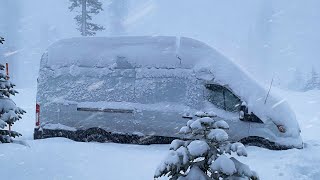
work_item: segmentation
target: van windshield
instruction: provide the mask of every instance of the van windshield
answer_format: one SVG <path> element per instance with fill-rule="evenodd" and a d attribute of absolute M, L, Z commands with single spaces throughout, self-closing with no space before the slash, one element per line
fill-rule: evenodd
<path fill-rule="evenodd" d="M 206 84 L 207 93 L 206 94 L 206 99 L 213 104 L 219 108 L 231 112 L 239 112 L 240 110 L 241 100 L 228 89 L 225 87 L 220 85 L 214 84 Z"/>

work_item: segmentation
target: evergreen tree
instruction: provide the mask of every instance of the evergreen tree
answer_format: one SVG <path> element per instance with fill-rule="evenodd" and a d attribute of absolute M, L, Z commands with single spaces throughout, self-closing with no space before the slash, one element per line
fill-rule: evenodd
<path fill-rule="evenodd" d="M 247 153 L 243 144 L 239 143 L 228 143 L 228 135 L 225 130 L 229 128 L 228 124 L 224 121 L 221 120 L 217 121 L 208 117 L 204 117 L 194 121 L 192 120 L 188 121 L 186 126 L 182 127 L 179 133 L 187 136 L 187 138 L 192 139 L 187 141 L 177 140 L 172 141 L 168 155 L 158 167 L 155 173 L 155 178 L 158 178 L 162 176 L 166 176 L 175 180 L 195 180 L 224 179 L 258 179 L 257 174 L 253 171 L 251 171 L 249 167 L 232 157 L 230 158 L 225 155 L 234 152 L 239 156 L 247 156 Z"/>
<path fill-rule="evenodd" d="M 311 78 L 308 80 L 306 85 L 304 89 L 307 91 L 310 90 L 316 89 L 320 89 L 320 81 L 319 76 L 315 69 L 313 67 L 311 73 Z"/>
<path fill-rule="evenodd" d="M 77 15 L 75 18 L 77 25 L 79 26 L 78 29 L 81 33 L 82 36 L 92 36 L 96 35 L 96 31 L 100 31 L 104 30 L 104 26 L 98 25 L 88 21 L 92 21 L 92 14 L 96 15 L 97 14 L 102 11 L 103 11 L 102 4 L 102 3 L 97 0 L 70 0 L 71 4 L 70 8 L 69 6 L 70 11 L 72 11 L 76 8 L 81 8 L 81 15 Z"/>
<path fill-rule="evenodd" d="M 4 41 L 5 41 L 3 37 L 0 36 L 0 42 L 2 45 Z"/>
<path fill-rule="evenodd" d="M 297 69 L 294 71 L 293 78 L 289 84 L 288 83 L 288 88 L 292 90 L 299 91 L 303 90 L 306 85 L 305 78 L 302 72 L 298 69 Z"/>
<path fill-rule="evenodd" d="M 5 127 L 8 126 L 10 127 L 12 125 L 17 121 L 22 118 L 21 115 L 22 115 L 26 112 L 24 110 L 16 106 L 16 104 L 11 100 L 9 96 L 18 93 L 14 88 L 15 85 L 11 82 L 9 81 L 9 77 L 5 74 L 4 69 L 5 71 L 5 66 L 2 64 L 0 64 L 0 143 L 8 143 L 13 142 L 12 138 L 14 138 L 18 136 L 21 136 L 21 134 L 17 132 L 9 130 L 5 130 Z"/>
<path fill-rule="evenodd" d="M 113 35 L 124 35 L 126 32 L 126 28 L 124 23 L 127 17 L 128 13 L 128 4 L 127 0 L 112 0 L 110 6 L 109 4 L 110 20 L 110 34 Z"/>
<path fill-rule="evenodd" d="M 12 136 L 14 138 L 22 135 L 17 132 L 3 129 L 7 126 L 11 127 L 10 126 L 12 125 L 18 120 L 22 118 L 21 115 L 25 113 L 25 112 L 22 108 L 16 107 L 15 103 L 11 100 L 9 96 L 18 93 L 17 91 L 13 89 L 15 85 L 9 81 L 9 77 L 5 72 L 5 66 L 2 64 L 0 64 L 0 143 L 9 143 L 13 141 Z M 0 41 L 1 45 L 5 41 L 3 37 L 0 37 Z"/>

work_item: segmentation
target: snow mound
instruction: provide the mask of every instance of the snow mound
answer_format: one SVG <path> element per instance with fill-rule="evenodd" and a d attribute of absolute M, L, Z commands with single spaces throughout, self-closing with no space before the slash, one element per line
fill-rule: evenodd
<path fill-rule="evenodd" d="M 249 177 L 259 177 L 257 173 L 256 172 L 251 170 L 248 165 L 244 164 L 240 162 L 236 159 L 233 157 L 231 157 L 230 160 L 233 161 L 234 164 L 237 171 L 237 174 L 242 175 Z"/>
<path fill-rule="evenodd" d="M 187 147 L 188 150 L 190 154 L 191 155 L 195 157 L 197 157 L 201 156 L 205 154 L 209 151 L 210 148 L 208 144 L 204 141 L 198 140 L 194 140 L 196 141 L 192 141 Z"/>
<path fill-rule="evenodd" d="M 217 128 L 224 129 L 229 129 L 229 125 L 223 120 L 222 120 L 215 122 L 213 125 L 214 128 L 219 129 Z"/>
<path fill-rule="evenodd" d="M 241 143 L 233 143 L 231 146 L 231 150 L 234 152 L 236 152 L 238 156 L 247 156 L 247 154 L 245 146 Z"/>
<path fill-rule="evenodd" d="M 218 142 L 222 142 L 228 140 L 228 134 L 222 129 L 212 129 L 208 135 L 208 139 L 218 141 Z"/>
<path fill-rule="evenodd" d="M 180 160 L 178 153 L 175 151 L 173 151 L 171 150 L 165 159 L 166 160 L 162 162 L 157 168 L 155 172 L 155 175 L 156 177 L 161 175 L 161 171 L 162 173 L 165 169 L 166 170 L 168 171 L 173 169 L 176 164 L 179 164 Z"/>
<path fill-rule="evenodd" d="M 210 166 L 210 167 L 213 171 L 217 171 L 227 175 L 232 175 L 237 172 L 234 162 L 225 155 L 220 155 Z"/>
<path fill-rule="evenodd" d="M 212 125 L 215 121 L 211 118 L 207 117 L 203 117 L 203 118 L 198 119 L 194 121 L 190 121 L 186 124 L 188 125 L 188 123 L 191 125 L 189 125 L 192 130 L 204 130 L 205 128 L 205 126 L 209 126 Z"/>
<path fill-rule="evenodd" d="M 177 139 L 176 139 L 172 141 L 170 145 L 170 148 L 168 149 L 173 150 L 175 151 L 182 146 L 185 146 L 186 145 L 186 141 L 181 140 Z"/>
<path fill-rule="evenodd" d="M 182 164 L 185 165 L 188 163 L 189 163 L 189 153 L 187 148 L 185 147 L 182 147 L 178 148 L 176 152 L 179 154 L 180 158 L 181 160 L 182 158 Z"/>
<path fill-rule="evenodd" d="M 191 128 L 188 126 L 184 126 L 180 129 L 179 134 L 187 134 L 192 132 Z"/>
<path fill-rule="evenodd" d="M 208 178 L 208 176 L 197 166 L 193 166 L 190 170 L 186 177 L 181 176 L 177 179 L 180 180 L 210 180 L 210 178 Z"/>

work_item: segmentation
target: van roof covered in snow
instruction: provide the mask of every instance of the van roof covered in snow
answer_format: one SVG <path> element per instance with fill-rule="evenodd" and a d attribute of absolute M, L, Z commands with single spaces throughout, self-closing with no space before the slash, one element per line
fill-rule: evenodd
<path fill-rule="evenodd" d="M 52 69 L 74 66 L 85 67 L 133 68 L 136 67 L 147 68 L 151 67 L 160 68 L 183 68 L 192 69 L 197 76 L 199 78 L 209 82 L 215 82 L 228 87 L 243 100 L 247 103 L 249 109 L 265 122 L 271 119 L 276 125 L 285 125 L 287 129 L 287 133 L 293 135 L 298 135 L 299 126 L 296 120 L 295 115 L 286 101 L 271 94 L 265 103 L 267 92 L 266 87 L 261 86 L 258 82 L 254 80 L 243 70 L 237 65 L 206 44 L 190 38 L 182 37 L 181 38 L 165 36 L 143 36 L 139 37 L 115 37 L 73 38 L 59 41 L 55 43 L 48 48 L 48 58 L 47 62 L 41 62 Z"/>
<path fill-rule="evenodd" d="M 165 36 L 144 36 L 140 37 L 102 37 L 80 38 L 74 38 L 62 40 L 55 43 L 49 47 L 48 52 L 49 52 L 47 66 L 63 67 L 64 66 L 76 65 L 84 67 L 107 67 L 113 65 L 116 63 L 121 66 L 131 67 L 145 67 L 168 68 L 173 68 L 177 67 L 184 68 L 191 68 L 195 63 L 196 58 L 194 58 L 194 54 L 189 52 L 198 50 L 203 44 L 195 40 L 183 37 L 181 38 Z"/>

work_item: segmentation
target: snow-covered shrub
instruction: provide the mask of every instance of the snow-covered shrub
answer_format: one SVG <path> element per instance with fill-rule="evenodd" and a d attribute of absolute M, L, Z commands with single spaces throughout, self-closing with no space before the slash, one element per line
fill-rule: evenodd
<path fill-rule="evenodd" d="M 22 135 L 19 133 L 14 131 L 8 130 L 5 129 L 6 126 L 10 126 L 14 124 L 17 121 L 23 117 L 20 116 L 26 112 L 22 109 L 16 106 L 16 104 L 11 100 L 9 96 L 18 93 L 14 88 L 15 85 L 9 81 L 9 78 L 4 71 L 5 70 L 5 66 L 1 64 L 0 65 L 0 143 L 9 143 L 13 141 L 12 138 L 14 138 Z"/>
<path fill-rule="evenodd" d="M 240 162 L 233 157 L 229 158 L 227 155 L 231 155 L 233 151 L 239 156 L 247 156 L 246 150 L 243 144 L 239 143 L 232 143 L 228 142 L 228 135 L 225 130 L 229 129 L 229 125 L 225 121 L 221 120 L 217 121 L 208 117 L 204 117 L 196 120 L 189 120 L 186 125 L 180 129 L 179 133 L 187 136 L 185 137 L 192 140 L 185 141 L 176 139 L 171 143 L 169 152 L 166 158 L 161 163 L 156 170 L 154 177 L 158 178 L 165 175 L 171 179 L 186 180 L 196 180 L 221 179 L 258 179 L 258 175 L 246 165 Z"/>

